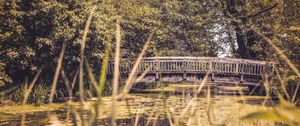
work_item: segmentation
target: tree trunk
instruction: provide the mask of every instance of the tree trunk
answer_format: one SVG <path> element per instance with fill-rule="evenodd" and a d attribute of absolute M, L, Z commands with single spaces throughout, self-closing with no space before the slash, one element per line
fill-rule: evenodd
<path fill-rule="evenodd" d="M 253 30 L 248 30 L 250 31 L 247 31 L 246 35 L 248 47 L 249 49 L 249 54 L 251 58 L 253 58 L 257 57 L 256 53 L 252 50 L 251 51 L 251 47 L 253 47 L 255 43 L 255 35 Z"/>
<path fill-rule="evenodd" d="M 249 46 L 247 45 L 247 41 L 246 36 L 244 31 L 237 22 L 233 20 L 231 23 L 235 28 L 236 35 L 238 48 L 240 57 L 243 58 L 247 59 L 251 58 L 250 55 L 249 50 Z M 224 14 L 228 17 L 236 17 L 234 18 L 240 17 L 241 14 L 237 11 L 236 6 L 236 0 L 226 0 L 226 8 L 225 12 L 228 14 Z"/>

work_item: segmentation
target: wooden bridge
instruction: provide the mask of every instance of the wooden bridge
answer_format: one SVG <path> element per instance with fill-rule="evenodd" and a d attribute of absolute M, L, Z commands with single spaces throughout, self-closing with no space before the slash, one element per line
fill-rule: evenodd
<path fill-rule="evenodd" d="M 202 81 L 207 73 L 209 76 L 208 83 L 217 84 L 236 84 L 247 85 L 249 86 L 254 85 L 261 84 L 264 78 L 270 79 L 273 75 L 275 64 L 274 62 L 263 61 L 243 59 L 224 58 L 212 57 L 147 57 L 143 58 L 137 69 L 136 74 L 139 75 L 146 71 L 146 75 L 139 82 L 152 82 L 156 81 L 173 82 L 171 83 L 184 81 L 191 82 L 197 82 Z M 126 78 L 131 71 L 135 63 L 135 59 L 121 59 L 120 70 L 120 74 L 122 78 Z M 108 68 L 108 78 L 113 76 L 114 61 L 110 61 Z"/>

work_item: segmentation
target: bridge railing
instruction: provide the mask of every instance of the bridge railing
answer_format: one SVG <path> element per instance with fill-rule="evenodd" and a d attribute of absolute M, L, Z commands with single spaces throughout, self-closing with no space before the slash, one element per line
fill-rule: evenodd
<path fill-rule="evenodd" d="M 141 62 L 138 67 L 137 73 L 141 73 L 148 69 L 148 73 L 155 73 L 159 72 L 160 73 L 204 73 L 209 72 L 217 74 L 238 74 L 249 75 L 260 76 L 266 73 L 272 75 L 274 71 L 274 67 L 275 63 L 274 62 L 260 61 L 256 60 L 236 59 L 228 58 L 206 57 L 145 57 Z M 122 74 L 128 74 L 134 66 L 135 60 L 133 59 L 121 59 L 120 72 Z M 114 61 L 110 61 L 108 68 L 108 74 L 113 74 Z"/>

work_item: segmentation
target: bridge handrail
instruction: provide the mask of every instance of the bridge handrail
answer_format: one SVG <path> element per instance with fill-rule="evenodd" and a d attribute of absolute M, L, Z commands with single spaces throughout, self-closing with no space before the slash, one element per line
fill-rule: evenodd
<path fill-rule="evenodd" d="M 243 59 L 226 58 L 212 57 L 145 57 L 142 61 L 137 72 L 141 73 L 147 69 L 148 67 L 152 66 L 149 71 L 149 73 L 154 73 L 158 72 L 165 73 L 176 73 L 191 72 L 196 73 L 207 72 L 209 71 L 213 73 L 230 74 L 235 74 L 256 75 L 260 76 L 266 72 L 270 75 L 273 75 L 275 63 L 273 62 L 255 60 Z M 132 67 L 135 60 L 133 59 L 128 59 L 124 58 L 120 61 L 126 61 L 126 60 L 131 62 L 126 65 L 120 66 L 121 73 L 129 73 Z M 113 61 L 109 63 L 108 74 L 113 72 L 112 67 L 113 69 Z M 120 62 L 123 64 L 126 62 Z"/>
<path fill-rule="evenodd" d="M 167 59 L 172 60 L 180 60 L 184 59 L 191 60 L 209 60 L 222 61 L 226 61 L 241 62 L 241 61 L 244 62 L 255 63 L 260 64 L 264 64 L 269 61 L 254 60 L 250 59 L 231 58 L 227 58 L 215 57 L 144 57 L 143 60 L 162 60 L 166 59 L 167 61 Z M 127 60 L 131 58 L 129 58 L 123 58 L 120 60 Z M 271 62 L 269 63 L 273 63 L 275 62 Z"/>

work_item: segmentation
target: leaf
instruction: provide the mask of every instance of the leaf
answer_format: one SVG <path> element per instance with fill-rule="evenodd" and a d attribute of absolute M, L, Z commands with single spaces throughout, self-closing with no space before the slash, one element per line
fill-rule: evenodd
<path fill-rule="evenodd" d="M 281 118 L 279 118 L 277 114 L 276 114 L 272 111 L 264 111 L 262 112 L 257 112 L 251 113 L 241 118 L 243 120 L 265 120 L 280 121 L 278 120 L 283 121 Z"/>
<path fill-rule="evenodd" d="M 300 27 L 290 26 L 292 27 L 288 28 L 288 30 L 295 31 L 300 31 Z"/>
<path fill-rule="evenodd" d="M 300 110 L 294 106 L 290 103 L 284 100 L 281 100 L 281 102 L 280 106 L 276 107 L 275 106 L 272 110 L 264 111 L 260 111 L 252 113 L 249 114 L 241 118 L 243 120 L 261 120 L 276 121 L 284 123 L 291 125 L 299 125 L 300 123 Z"/>

